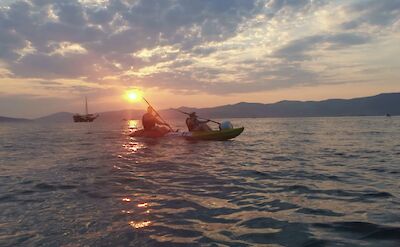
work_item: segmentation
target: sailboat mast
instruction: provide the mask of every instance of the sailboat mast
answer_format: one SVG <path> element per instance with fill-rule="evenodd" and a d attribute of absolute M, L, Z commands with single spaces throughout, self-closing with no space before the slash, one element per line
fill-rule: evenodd
<path fill-rule="evenodd" d="M 88 115 L 88 109 L 87 98 L 85 95 L 85 105 L 86 115 Z"/>

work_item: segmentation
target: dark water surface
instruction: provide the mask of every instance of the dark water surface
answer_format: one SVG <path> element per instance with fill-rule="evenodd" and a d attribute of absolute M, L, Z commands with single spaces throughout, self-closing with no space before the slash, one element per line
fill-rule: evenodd
<path fill-rule="evenodd" d="M 245 132 L 233 141 L 219 142 L 191 142 L 179 139 L 140 140 L 127 137 L 129 130 L 127 122 L 80 124 L 0 124 L 0 246 L 361 246 L 400 246 L 400 118 L 364 117 L 357 118 L 234 119 L 233 124 L 246 126 Z"/>

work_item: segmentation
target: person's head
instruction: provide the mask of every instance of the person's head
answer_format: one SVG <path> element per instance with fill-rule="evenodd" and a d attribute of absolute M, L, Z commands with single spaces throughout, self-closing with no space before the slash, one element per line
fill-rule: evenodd
<path fill-rule="evenodd" d="M 147 113 L 153 114 L 151 113 L 153 113 L 153 109 L 150 105 L 147 109 Z"/>
<path fill-rule="evenodd" d="M 189 114 L 189 117 L 192 118 L 197 118 L 197 116 L 195 112 L 193 112 Z"/>

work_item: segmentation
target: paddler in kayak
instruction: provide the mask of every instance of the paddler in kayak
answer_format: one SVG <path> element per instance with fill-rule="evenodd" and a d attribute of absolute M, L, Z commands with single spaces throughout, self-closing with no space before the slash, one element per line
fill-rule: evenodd
<path fill-rule="evenodd" d="M 168 124 L 163 122 L 156 117 L 158 116 L 155 116 L 153 108 L 150 105 L 147 109 L 147 113 L 145 113 L 142 117 L 142 124 L 145 131 L 157 131 L 161 133 L 165 133 L 169 132 L 169 128 L 171 129 L 171 128 Z M 165 126 L 170 127 L 168 128 L 162 127 L 160 126 Z"/>
<path fill-rule="evenodd" d="M 206 124 L 211 120 L 200 121 L 197 116 L 195 112 L 191 112 L 193 113 L 190 113 L 188 118 L 186 120 L 186 124 L 190 132 L 195 131 L 212 131 L 212 129 Z"/>

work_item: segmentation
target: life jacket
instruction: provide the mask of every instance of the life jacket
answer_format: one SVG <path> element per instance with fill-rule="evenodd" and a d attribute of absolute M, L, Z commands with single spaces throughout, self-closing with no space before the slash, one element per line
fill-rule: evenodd
<path fill-rule="evenodd" d="M 156 119 L 153 115 L 149 113 L 145 113 L 142 118 L 142 124 L 144 129 L 147 130 L 151 130 L 155 127 L 156 123 Z"/>
<path fill-rule="evenodd" d="M 199 124 L 197 120 L 198 119 L 187 118 L 186 120 L 186 124 L 188 128 L 189 131 L 193 131 L 196 130 Z"/>
<path fill-rule="evenodd" d="M 188 126 L 188 130 L 190 131 L 194 131 L 199 129 L 201 122 L 196 118 L 187 118 L 186 121 L 186 125 Z"/>

